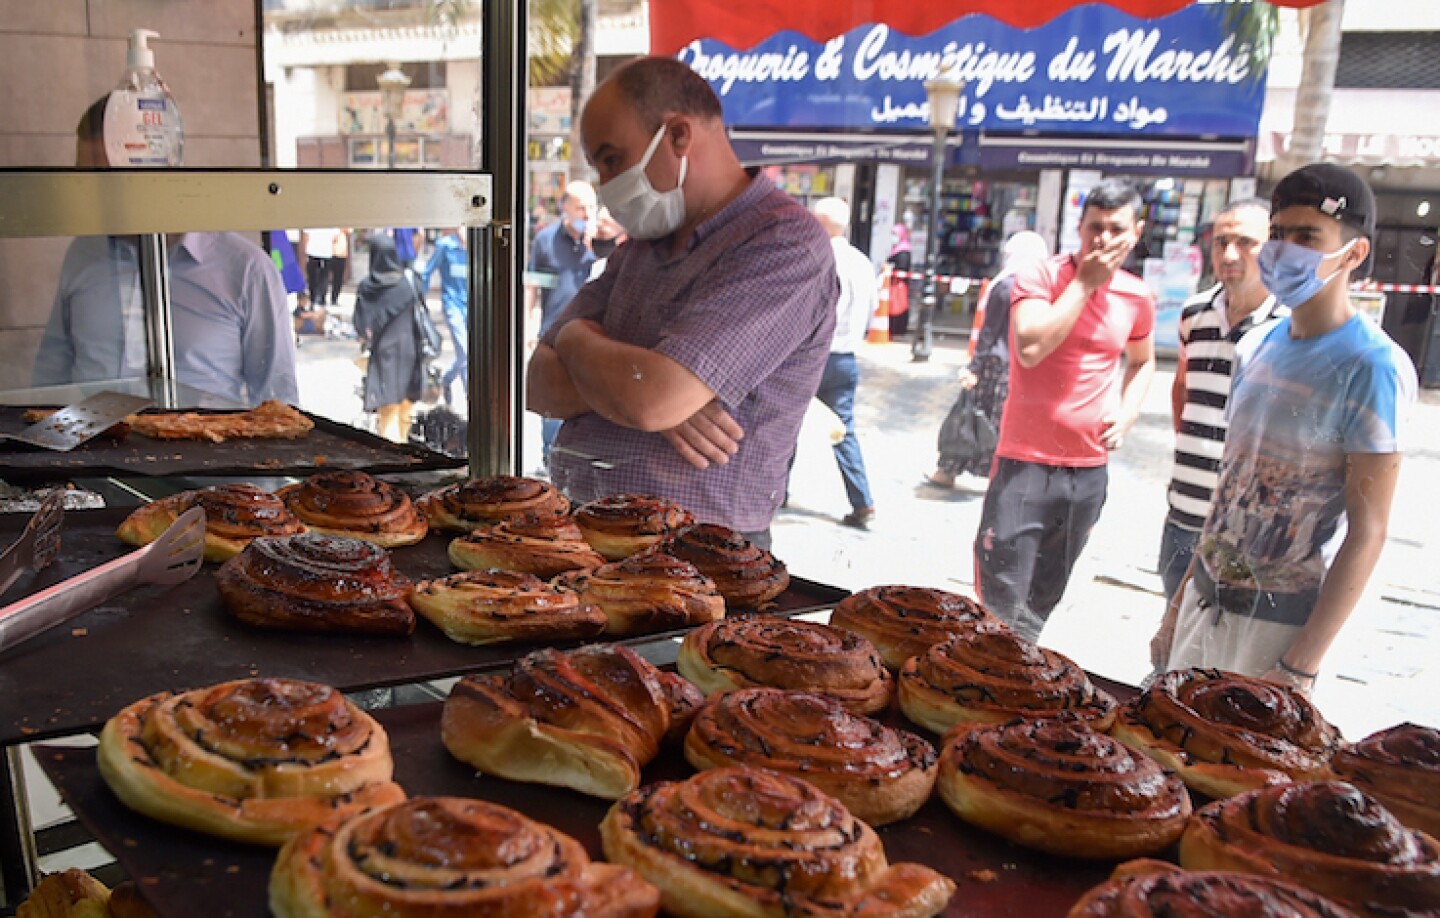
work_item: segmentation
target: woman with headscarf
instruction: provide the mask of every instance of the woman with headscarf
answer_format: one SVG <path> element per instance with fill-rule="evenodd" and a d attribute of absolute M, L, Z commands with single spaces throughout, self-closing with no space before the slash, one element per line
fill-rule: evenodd
<path fill-rule="evenodd" d="M 890 336 L 894 338 L 905 334 L 908 329 L 909 292 L 909 279 L 892 274 L 890 279 L 889 306 Z M 903 222 L 895 222 L 892 231 L 892 247 L 886 261 L 894 272 L 909 272 L 912 265 L 912 248 L 909 229 Z"/>
<path fill-rule="evenodd" d="M 370 356 L 364 383 L 363 406 L 366 411 L 377 411 L 379 415 L 378 433 L 393 442 L 403 443 L 408 441 L 413 403 L 422 396 L 424 384 L 424 366 L 417 340 L 414 308 L 418 300 L 417 289 L 407 276 L 394 244 L 387 234 L 376 233 L 370 241 L 369 275 L 358 285 L 354 322 L 362 347 L 368 347 Z"/>
<path fill-rule="evenodd" d="M 1003 268 L 991 281 L 981 306 L 980 331 L 970 339 L 971 357 L 968 367 L 959 373 L 961 391 L 941 428 L 938 445 L 940 455 L 937 470 L 925 477 L 929 484 L 950 489 L 961 472 L 968 471 L 977 476 L 988 477 L 993 458 L 995 439 L 990 437 L 986 443 L 976 443 L 977 437 L 964 435 L 976 414 L 989 423 L 991 430 L 998 432 L 1005 399 L 1008 393 L 1010 310 L 1016 273 L 1032 263 L 1049 257 L 1048 246 L 1043 237 L 1033 231 L 1021 231 L 1011 236 L 1003 247 Z"/>

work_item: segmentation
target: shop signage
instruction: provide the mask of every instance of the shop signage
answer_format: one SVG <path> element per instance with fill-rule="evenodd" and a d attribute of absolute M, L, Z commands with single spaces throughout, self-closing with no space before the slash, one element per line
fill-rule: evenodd
<path fill-rule="evenodd" d="M 915 130 L 927 128 L 928 108 L 923 83 L 955 65 L 967 83 L 957 123 L 965 128 L 1050 134 L 1166 135 L 1254 137 L 1263 101 L 1262 81 L 1250 73 L 1246 48 L 1225 32 L 1218 5 L 1192 6 L 1156 21 L 1133 18 L 1103 4 L 1078 7 L 1033 30 L 1016 29 L 984 15 L 967 16 L 927 36 L 910 37 L 883 25 L 862 26 L 821 45 L 791 31 L 779 34 L 744 52 L 707 39 L 693 41 L 676 55 L 707 79 L 722 98 L 727 123 L 748 127 Z"/>
<path fill-rule="evenodd" d="M 797 133 L 733 129 L 729 132 L 732 145 L 741 161 L 747 164 L 804 163 L 829 161 L 862 160 L 917 166 L 928 165 L 934 146 L 932 135 L 884 135 Z M 970 132 L 957 132 L 950 137 L 947 148 L 947 165 L 978 165 L 977 136 Z"/>
<path fill-rule="evenodd" d="M 1440 167 L 1440 135 L 1378 134 L 1359 134 L 1336 133 L 1325 135 L 1322 142 L 1323 154 L 1327 157 L 1347 162 L 1369 165 Z M 1280 132 L 1269 132 L 1260 138 L 1261 142 L 1258 158 L 1263 161 L 1273 160 L 1281 152 L 1288 151 L 1291 140 L 1291 134 Z"/>
<path fill-rule="evenodd" d="M 400 115 L 396 121 L 397 132 L 404 134 L 445 134 L 449 130 L 448 111 L 449 94 L 447 89 L 412 89 L 405 92 Z M 382 104 L 381 94 L 377 91 L 345 92 L 343 109 L 339 114 L 339 134 L 383 134 L 386 130 L 386 120 Z"/>
<path fill-rule="evenodd" d="M 1107 140 L 985 136 L 980 140 L 979 163 L 984 169 L 1094 169 L 1109 174 L 1188 176 L 1230 176 L 1247 174 L 1253 170 L 1254 159 L 1250 143 L 1246 141 L 1216 142 L 1191 142 L 1152 140 L 1118 141 Z"/>

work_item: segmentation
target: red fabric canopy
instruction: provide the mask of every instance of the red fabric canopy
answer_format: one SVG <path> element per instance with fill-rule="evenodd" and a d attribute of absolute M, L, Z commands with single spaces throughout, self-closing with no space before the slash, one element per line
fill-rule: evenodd
<path fill-rule="evenodd" d="M 884 23 L 910 36 L 925 35 L 964 16 L 977 13 L 989 15 L 1015 27 L 1031 28 L 1042 24 L 1073 7 L 1083 5 L 1084 0 L 650 0 L 651 50 L 654 54 L 674 54 L 695 38 L 710 38 L 736 49 L 747 49 L 778 32 L 790 30 L 822 42 L 866 23 Z M 1194 0 L 1105 0 L 1107 4 L 1136 17 L 1153 18 L 1168 15 L 1190 4 Z M 1325 0 L 1270 0 L 1275 6 L 1310 7 Z"/>

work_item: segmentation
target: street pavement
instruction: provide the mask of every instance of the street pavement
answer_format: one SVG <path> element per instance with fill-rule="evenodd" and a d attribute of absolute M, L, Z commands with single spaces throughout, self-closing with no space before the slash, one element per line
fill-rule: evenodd
<path fill-rule="evenodd" d="M 908 343 L 865 344 L 858 355 L 863 375 L 857 400 L 857 425 L 879 514 L 865 532 L 838 524 L 849 509 L 829 444 L 819 436 L 802 436 L 791 479 L 789 502 L 773 522 L 774 551 L 796 575 L 853 589 L 885 584 L 933 586 L 973 595 L 972 546 L 987 481 L 964 475 L 952 491 L 923 483 L 934 462 L 936 432 L 956 392 L 955 375 L 965 361 L 963 338 L 941 338 L 929 362 L 912 363 Z M 1320 710 L 1352 739 L 1405 720 L 1440 726 L 1440 572 L 1428 549 L 1440 542 L 1440 392 L 1423 393 L 1410 426 L 1411 444 L 1402 471 L 1387 544 L 1369 590 L 1328 656 L 1314 696 Z M 1155 564 L 1173 447 L 1168 394 L 1174 367 L 1162 361 L 1141 418 L 1111 462 L 1108 503 L 1062 601 L 1040 640 L 1094 672 L 1133 684 L 1150 672 L 1148 644 L 1164 610 Z M 299 373 L 304 407 L 348 423 L 366 423 L 356 391 L 360 376 L 352 361 L 359 348 L 353 340 L 306 338 L 300 350 Z M 539 422 L 532 414 L 525 420 L 525 456 L 538 457 Z M 521 472 L 536 472 L 532 458 Z"/>

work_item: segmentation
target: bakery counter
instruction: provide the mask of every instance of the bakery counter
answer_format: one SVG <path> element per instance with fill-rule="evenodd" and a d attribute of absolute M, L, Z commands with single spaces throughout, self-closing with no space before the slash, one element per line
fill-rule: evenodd
<path fill-rule="evenodd" d="M 256 918 L 267 915 L 266 886 L 275 851 L 228 842 L 156 822 L 125 808 L 100 779 L 93 749 L 37 746 L 37 757 L 79 819 L 117 859 L 161 916 L 180 918 L 199 915 Z M 921 862 L 954 879 L 958 888 L 945 914 L 956 916 L 1025 916 L 1031 918 L 1061 917 L 1084 892 L 1107 877 L 1114 864 L 1063 859 L 1032 852 L 962 823 L 934 796 L 915 817 L 878 829 L 891 862 Z M 412 795 L 448 795 L 480 798 L 508 806 L 577 838 L 594 858 L 601 856 L 598 826 L 609 807 L 609 802 L 561 789 L 480 776 L 448 754 L 440 740 L 441 705 L 435 702 L 374 712 L 388 731 L 395 761 L 395 779 Z M 644 782 L 683 778 L 694 772 L 673 747 L 644 770 Z"/>

